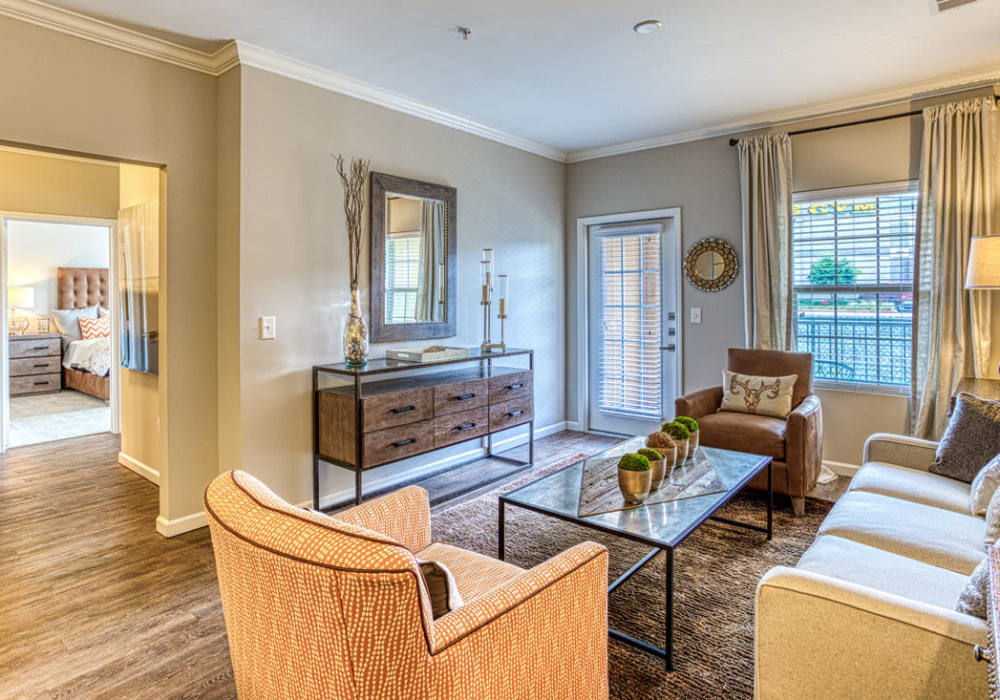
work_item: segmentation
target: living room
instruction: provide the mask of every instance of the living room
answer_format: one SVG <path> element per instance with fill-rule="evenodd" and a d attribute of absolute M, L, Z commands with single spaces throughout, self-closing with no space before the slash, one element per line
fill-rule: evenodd
<path fill-rule="evenodd" d="M 1 696 L 340 697 L 963 696 L 988 694 L 992 658 L 986 569 L 997 424 L 975 422 L 997 410 L 1000 314 L 994 313 L 1000 185 L 996 96 L 1000 82 L 1000 0 L 826 4 L 771 1 L 753 7 L 572 4 L 290 7 L 174 4 L 150 8 L 100 0 L 52 4 L 5 0 L 0 18 L 7 53 L 0 76 L 11 100 L 0 113 L 1 144 L 61 158 L 152 166 L 161 172 L 159 371 L 153 484 L 116 464 L 122 446 L 114 434 L 9 449 L 0 459 L 4 607 Z M 981 615 L 955 610 L 975 577 Z M 325 589 L 302 610 L 297 585 Z"/>

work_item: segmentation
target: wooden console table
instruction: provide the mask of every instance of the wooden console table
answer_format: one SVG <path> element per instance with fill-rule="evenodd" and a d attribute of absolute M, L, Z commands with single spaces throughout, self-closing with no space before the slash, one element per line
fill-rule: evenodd
<path fill-rule="evenodd" d="M 343 363 L 313 366 L 313 420 L 314 424 L 313 507 L 319 511 L 320 466 L 323 461 L 355 472 L 355 504 L 362 502 L 362 474 L 370 469 L 474 439 L 487 438 L 486 456 L 526 468 L 533 463 L 534 418 L 533 413 L 533 350 L 511 348 L 504 352 L 482 353 L 474 349 L 469 357 L 424 363 L 383 359 L 373 360 L 363 367 L 350 367 Z M 529 432 L 529 454 L 527 462 L 492 454 L 493 434 L 527 424 Z M 495 365 L 496 359 L 526 356 L 529 368 Z M 334 387 L 321 387 L 321 377 L 330 375 L 350 381 Z M 461 493 L 484 485 L 495 479 L 474 480 L 457 491 Z M 482 457 L 452 467 L 456 469 Z"/>

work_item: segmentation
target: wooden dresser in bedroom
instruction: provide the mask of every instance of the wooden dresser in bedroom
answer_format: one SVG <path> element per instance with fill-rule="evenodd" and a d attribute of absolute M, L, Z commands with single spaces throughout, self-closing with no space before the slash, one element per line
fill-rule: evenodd
<path fill-rule="evenodd" d="M 60 334 L 9 335 L 10 381 L 10 396 L 15 397 L 25 395 L 58 392 L 61 388 L 62 352 Z"/>

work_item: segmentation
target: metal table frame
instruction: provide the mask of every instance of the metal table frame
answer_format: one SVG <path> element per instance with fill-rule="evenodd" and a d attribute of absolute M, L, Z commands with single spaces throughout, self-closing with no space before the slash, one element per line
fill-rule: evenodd
<path fill-rule="evenodd" d="M 504 495 L 499 495 L 498 514 L 498 552 L 500 561 L 505 559 L 505 506 L 510 505 L 536 512 L 653 547 L 654 548 L 608 586 L 609 595 L 654 558 L 661 551 L 666 554 L 665 575 L 665 647 L 661 648 L 609 627 L 608 633 L 610 637 L 663 659 L 667 670 L 673 672 L 673 609 L 674 549 L 706 520 L 710 520 L 759 532 L 765 533 L 768 541 L 772 539 L 773 531 L 773 459 L 763 456 L 760 466 L 732 487 L 725 498 L 703 516 L 690 524 L 673 540 L 666 542 L 627 533 L 620 530 L 554 511 L 544 507 L 525 504 L 510 500 Z M 767 523 L 765 527 L 713 515 L 721 508 L 766 467 L 767 471 Z"/>
<path fill-rule="evenodd" d="M 354 505 L 360 504 L 364 497 L 362 483 L 363 472 L 392 464 L 392 462 L 365 469 L 361 466 L 364 462 L 362 431 L 362 419 L 361 402 L 363 378 L 376 375 L 433 368 L 442 366 L 478 362 L 481 368 L 491 369 L 494 360 L 508 357 L 528 355 L 528 370 L 534 371 L 534 351 L 530 349 L 511 348 L 505 351 L 425 363 L 396 361 L 392 366 L 372 367 L 349 367 L 342 363 L 312 366 L 313 407 L 313 471 L 312 476 L 313 508 L 317 510 L 332 510 L 345 504 L 331 504 L 322 509 L 320 503 L 320 463 L 326 462 L 354 472 L 355 478 L 354 493 Z M 353 382 L 353 395 L 355 407 L 356 433 L 359 437 L 356 442 L 354 464 L 321 454 L 319 450 L 319 395 L 321 374 L 330 374 L 350 378 Z M 497 459 L 526 469 L 534 463 L 534 416 L 528 423 L 528 461 L 493 454 L 493 433 L 486 434 L 486 453 L 447 468 L 456 469 L 486 458 Z M 508 478 L 511 474 L 504 474 L 498 477 L 478 481 L 452 492 L 438 496 L 433 502 L 449 499 L 476 489 L 500 479 Z M 419 480 L 419 478 L 366 495 L 370 497 L 396 490 Z"/>

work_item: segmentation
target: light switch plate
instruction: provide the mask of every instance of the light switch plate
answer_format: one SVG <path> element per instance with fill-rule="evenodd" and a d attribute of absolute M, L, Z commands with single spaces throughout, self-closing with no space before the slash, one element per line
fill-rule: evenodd
<path fill-rule="evenodd" d="M 694 324 L 700 324 L 702 321 L 702 309 L 699 307 L 690 307 L 690 322 Z"/>
<path fill-rule="evenodd" d="M 258 320 L 258 337 L 260 340 L 275 339 L 276 335 L 276 316 L 260 316 Z"/>

